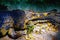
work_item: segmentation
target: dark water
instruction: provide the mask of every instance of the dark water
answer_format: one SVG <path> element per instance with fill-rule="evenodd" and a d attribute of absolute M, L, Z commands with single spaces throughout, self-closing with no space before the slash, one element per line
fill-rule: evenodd
<path fill-rule="evenodd" d="M 8 6 L 8 10 L 14 10 L 18 9 L 25 10 L 32 10 L 36 12 L 45 12 L 53 9 L 57 9 L 59 12 L 60 8 L 60 5 L 59 4 L 55 4 L 51 3 L 53 4 L 40 3 L 36 2 L 38 3 L 32 3 L 20 2 L 21 3 L 11 4 L 3 4 L 7 6 Z M 33 1 L 32 0 L 32 2 L 33 2 Z"/>

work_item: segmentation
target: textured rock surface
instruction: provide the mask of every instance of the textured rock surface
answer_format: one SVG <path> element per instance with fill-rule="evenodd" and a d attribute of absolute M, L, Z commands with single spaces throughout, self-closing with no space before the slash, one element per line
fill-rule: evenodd
<path fill-rule="evenodd" d="M 12 30 L 9 30 L 10 33 L 9 34 L 17 34 L 17 35 L 15 35 L 15 36 L 20 36 L 19 38 L 16 39 L 12 39 L 12 38 L 8 37 L 8 35 L 4 36 L 4 37 L 0 38 L 0 40 L 27 40 L 25 38 L 27 36 L 26 34 L 25 35 L 23 31 L 24 31 L 24 21 L 26 17 L 27 17 L 28 20 L 30 17 L 34 16 L 32 14 L 35 14 L 33 12 L 30 12 L 28 11 L 28 12 L 25 12 L 26 13 L 26 15 L 24 14 L 24 12 L 21 13 L 21 11 L 18 10 L 12 11 L 11 17 L 12 16 L 13 19 L 15 21 L 13 23 L 15 23 L 13 24 Z M 54 38 L 52 35 L 55 35 L 55 33 L 51 31 L 49 31 L 42 34 L 36 34 L 32 32 L 32 35 L 36 38 L 34 40 L 52 40 L 52 37 Z M 49 16 L 47 16 L 46 18 L 48 17 L 48 18 L 52 18 L 53 19 L 56 20 L 57 23 L 56 24 L 59 24 L 60 20 L 59 16 L 56 16 L 57 13 L 55 14 L 53 12 L 52 13 L 50 12 Z M 23 29 L 21 32 L 20 28 Z M 28 15 L 27 13 L 29 13 Z M 37 14 L 35 16 L 37 16 Z M 18 31 L 17 29 L 19 29 Z M 15 31 L 16 29 L 17 31 Z M 44 30 L 42 30 L 43 32 Z M 32 38 L 31 40 L 33 40 Z M 5 24 L 8 25 L 8 24 Z M 39 17 L 39 15 L 38 16 Z M 27 16 L 25 17 L 25 16 Z M 14 24 L 16 24 L 14 25 Z M 14 28 L 16 28 L 14 29 Z M 51 35 L 51 34 L 53 34 Z M 12 35 L 12 36 L 14 36 Z M 44 17 L 45 18 L 45 17 Z M 11 24 L 10 24 L 11 25 Z"/>

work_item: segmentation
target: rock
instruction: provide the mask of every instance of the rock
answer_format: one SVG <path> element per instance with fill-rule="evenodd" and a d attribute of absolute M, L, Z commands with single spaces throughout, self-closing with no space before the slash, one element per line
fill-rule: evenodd
<path fill-rule="evenodd" d="M 5 22 L 8 20 L 5 19 L 11 20 L 9 19 L 10 15 L 10 11 L 0 11 L 0 32 L 1 34 L 0 35 L 5 36 L 7 33 L 10 26 L 8 26 L 8 25 L 10 21 L 9 22 Z"/>
<path fill-rule="evenodd" d="M 8 34 L 9 37 L 13 39 L 16 39 L 20 37 L 20 35 L 16 33 L 16 30 L 15 32 L 13 28 L 10 28 Z"/>
<path fill-rule="evenodd" d="M 53 9 L 49 11 L 52 13 L 56 13 L 57 11 L 57 9 Z"/>
<path fill-rule="evenodd" d="M 28 19 L 29 19 L 33 16 L 34 12 L 30 10 L 26 10 L 25 12 L 27 20 Z"/>
<path fill-rule="evenodd" d="M 24 23 L 26 16 L 24 11 L 20 10 L 16 10 L 12 11 L 12 16 L 14 20 L 15 27 L 16 31 L 18 29 L 21 30 L 19 29 L 24 29 Z"/>

